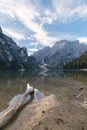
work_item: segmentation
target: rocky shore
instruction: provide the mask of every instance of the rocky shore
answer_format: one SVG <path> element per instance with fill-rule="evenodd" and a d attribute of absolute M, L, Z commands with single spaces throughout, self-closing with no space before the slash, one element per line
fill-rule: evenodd
<path fill-rule="evenodd" d="M 59 92 L 57 91 L 55 92 L 56 96 L 53 95 L 45 97 L 39 100 L 35 101 L 32 103 L 28 105 L 19 113 L 17 117 L 13 119 L 13 120 L 9 125 L 4 128 L 4 130 L 40 130 L 86 130 L 87 128 L 87 90 L 86 86 L 82 87 L 82 89 L 79 85 L 79 89 L 75 88 L 76 89 L 72 91 L 71 95 L 66 96 L 62 95 L 63 96 L 62 99 L 59 97 L 58 98 Z M 62 94 L 64 91 L 65 90 L 62 90 Z M 61 92 L 60 90 L 60 94 L 61 96 Z"/>

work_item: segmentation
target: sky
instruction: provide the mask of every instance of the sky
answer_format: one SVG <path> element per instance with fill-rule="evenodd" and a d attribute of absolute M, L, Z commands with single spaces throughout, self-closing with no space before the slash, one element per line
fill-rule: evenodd
<path fill-rule="evenodd" d="M 45 46 L 53 46 L 57 41 L 66 39 L 67 40 L 78 40 L 82 43 L 87 43 L 87 0 L 0 0 L 0 26 L 1 26 L 4 33 L 9 36 L 13 38 L 18 45 L 22 47 L 26 47 L 28 49 L 28 53 L 29 55 L 38 50 L 43 48 Z"/>

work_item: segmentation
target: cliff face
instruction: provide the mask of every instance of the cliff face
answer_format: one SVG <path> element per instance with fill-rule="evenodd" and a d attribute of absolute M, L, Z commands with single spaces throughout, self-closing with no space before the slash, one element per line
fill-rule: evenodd
<path fill-rule="evenodd" d="M 83 44 L 80 44 L 79 41 L 72 41 L 62 40 L 58 42 L 56 42 L 54 46 L 50 48 L 51 47 L 45 47 L 44 49 L 40 50 L 32 55 L 36 58 L 37 62 L 41 63 L 43 61 L 48 64 L 51 65 L 55 65 L 53 66 L 57 65 L 55 66 L 60 66 L 60 67 L 67 63 L 69 63 L 69 62 L 83 54 L 87 49 L 87 45 Z"/>
<path fill-rule="evenodd" d="M 0 33 L 2 33 L 2 28 L 0 26 Z"/>
<path fill-rule="evenodd" d="M 3 34 L 1 27 L 0 28 L 0 69 L 24 69 L 35 68 L 37 65 L 36 60 L 32 57 L 33 58 L 28 57 L 27 49 L 24 47 L 21 48 L 18 46 L 17 45 L 11 38 Z M 34 63 L 32 63 L 32 60 L 34 60 Z M 30 62 L 29 58 L 30 60 L 31 58 L 31 64 Z"/>

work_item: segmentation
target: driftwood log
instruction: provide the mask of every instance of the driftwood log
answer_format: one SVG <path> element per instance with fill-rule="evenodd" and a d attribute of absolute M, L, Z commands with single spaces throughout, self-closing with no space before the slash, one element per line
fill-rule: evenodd
<path fill-rule="evenodd" d="M 27 86 L 27 89 L 25 93 L 23 95 L 22 93 L 19 99 L 16 103 L 14 103 L 14 99 L 12 100 L 8 108 L 1 112 L 0 115 L 0 128 L 1 128 L 6 125 L 9 121 L 15 114 L 23 104 L 25 101 L 28 95 L 29 96 L 30 94 L 30 98 L 33 93 L 34 95 L 34 88 L 29 86 L 29 83 Z M 17 99 L 17 96 L 16 97 Z"/>

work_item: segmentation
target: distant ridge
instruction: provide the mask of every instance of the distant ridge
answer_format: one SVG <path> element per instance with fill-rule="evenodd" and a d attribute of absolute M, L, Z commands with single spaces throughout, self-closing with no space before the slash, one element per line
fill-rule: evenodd
<path fill-rule="evenodd" d="M 87 52 L 87 45 L 85 44 L 78 43 L 80 42 L 78 40 L 74 41 L 63 40 L 56 42 L 53 47 L 46 47 L 34 53 L 33 55 L 36 60 L 39 64 L 41 64 L 44 58 L 44 63 L 51 65 L 57 66 L 59 67 L 63 67 L 64 64 L 68 63 L 76 58 L 77 58 L 82 55 L 86 50 Z"/>

